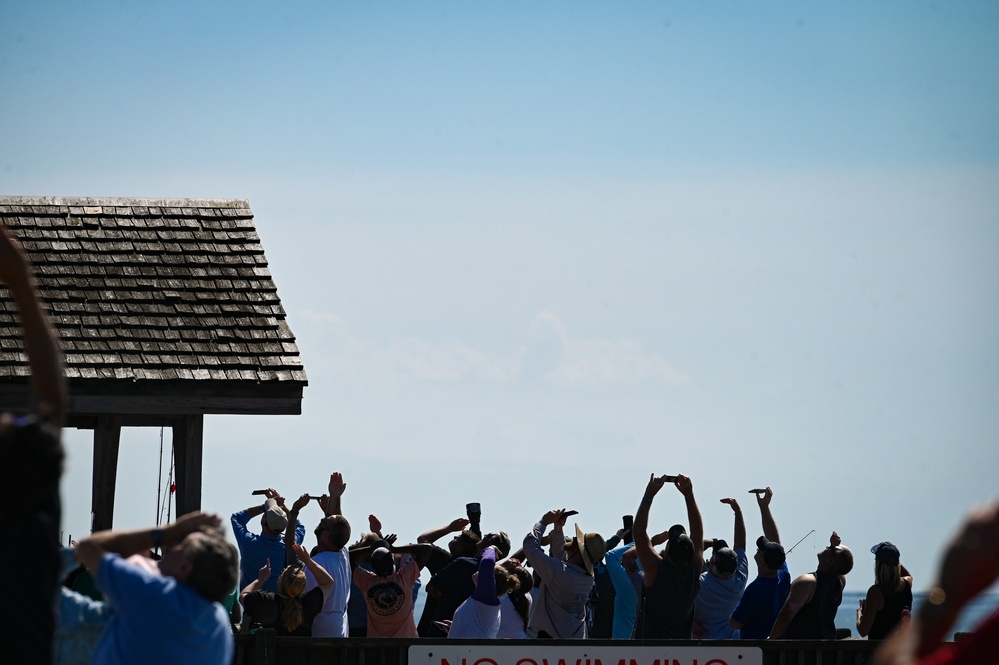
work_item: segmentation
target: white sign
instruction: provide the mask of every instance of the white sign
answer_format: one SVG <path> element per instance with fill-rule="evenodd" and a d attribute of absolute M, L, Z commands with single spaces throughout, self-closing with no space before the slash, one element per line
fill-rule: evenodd
<path fill-rule="evenodd" d="M 457 639 L 453 645 L 411 645 L 408 651 L 408 665 L 763 665 L 763 655 L 760 647 L 726 646 L 628 646 L 623 642 L 621 647 L 611 646 L 587 646 L 585 641 L 559 646 L 544 646 L 544 640 L 536 644 L 503 645 L 501 640 L 493 644 L 462 644 Z"/>

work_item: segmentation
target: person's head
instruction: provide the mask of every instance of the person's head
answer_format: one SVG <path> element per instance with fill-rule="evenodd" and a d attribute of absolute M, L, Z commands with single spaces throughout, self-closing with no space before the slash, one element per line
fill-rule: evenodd
<path fill-rule="evenodd" d="M 501 596 L 513 592 L 517 590 L 520 584 L 519 578 L 511 571 L 505 567 L 497 565 L 494 570 L 495 574 L 495 580 L 497 596 Z"/>
<path fill-rule="evenodd" d="M 35 416 L 19 417 L 4 412 L 0 416 L 0 484 L 9 496 L 16 497 L 20 510 L 33 510 L 57 489 L 63 468 L 64 454 L 60 441 L 60 430 L 55 424 Z M 0 515 L 0 525 L 11 516 L 12 512 L 6 515 Z M 27 468 L 34 470 L 32 474 L 22 473 Z"/>
<path fill-rule="evenodd" d="M 486 533 L 476 547 L 480 552 L 490 546 L 494 546 L 498 551 L 498 558 L 503 559 L 509 555 L 511 547 L 511 542 L 509 536 L 506 532 L 501 532 L 497 533 Z"/>
<path fill-rule="evenodd" d="M 389 576 L 393 574 L 394 570 L 394 559 L 393 555 L 389 549 L 384 547 L 378 547 L 372 553 L 370 559 L 372 570 L 377 576 Z"/>
<path fill-rule="evenodd" d="M 281 573 L 278 580 L 278 592 L 288 598 L 290 602 L 284 602 L 281 606 L 281 621 L 286 630 L 290 633 L 298 629 L 303 622 L 303 611 L 301 597 L 306 588 L 306 576 L 304 570 L 299 565 L 289 565 Z"/>
<path fill-rule="evenodd" d="M 712 555 L 708 562 L 708 570 L 713 574 L 722 579 L 730 579 L 734 574 L 737 568 L 738 563 L 738 559 L 735 551 L 725 545 L 723 541 L 718 541 L 719 544 L 712 548 Z"/>
<path fill-rule="evenodd" d="M 278 592 L 291 598 L 299 597 L 305 591 L 306 581 L 306 576 L 303 568 L 297 565 L 288 565 L 281 573 L 278 579 Z"/>
<path fill-rule="evenodd" d="M 278 504 L 276 500 L 272 499 L 267 499 L 264 504 L 264 511 L 261 518 L 261 532 L 268 535 L 283 535 L 288 523 L 287 514 Z"/>
<path fill-rule="evenodd" d="M 846 575 L 851 571 L 854 563 L 852 551 L 848 547 L 841 545 L 830 545 L 818 553 L 818 571 L 838 575 Z"/>
<path fill-rule="evenodd" d="M 479 550 L 478 545 L 480 541 L 480 537 L 473 531 L 466 529 L 455 535 L 448 544 L 449 550 L 453 557 L 472 557 L 476 556 Z"/>
<path fill-rule="evenodd" d="M 339 551 L 349 542 L 351 535 L 351 530 L 350 525 L 346 518 L 341 515 L 334 515 L 326 517 L 320 521 L 314 532 L 316 536 L 319 547 L 319 551 Z"/>
<path fill-rule="evenodd" d="M 891 543 L 886 541 L 872 547 L 871 551 L 875 556 L 875 584 L 887 597 L 897 591 L 901 575 L 900 554 L 898 548 Z"/>
<path fill-rule="evenodd" d="M 508 590 L 508 593 L 513 594 L 525 595 L 530 592 L 533 587 L 533 574 L 517 561 L 508 559 L 498 566 L 506 569 L 511 575 L 517 579 L 517 586 Z"/>
<path fill-rule="evenodd" d="M 665 552 L 665 557 L 674 564 L 678 566 L 687 565 L 692 561 L 694 553 L 694 546 L 692 541 L 686 533 L 681 533 L 675 539 L 671 536 L 666 545 Z"/>
<path fill-rule="evenodd" d="M 160 571 L 163 575 L 172 577 L 195 590 L 198 594 L 212 602 L 222 602 L 237 584 L 239 572 L 238 563 L 238 552 L 235 546 L 225 541 L 221 535 L 199 531 L 188 534 L 182 541 L 167 549 L 159 564 Z"/>
<path fill-rule="evenodd" d="M 594 532 L 584 533 L 577 523 L 575 527 L 576 536 L 566 544 L 565 551 L 569 561 L 584 568 L 590 576 L 594 576 L 594 566 L 602 560 L 606 552 L 605 542 L 601 535 Z"/>
<path fill-rule="evenodd" d="M 764 536 L 760 536 L 757 541 L 757 550 L 754 556 L 754 559 L 757 565 L 759 574 L 765 577 L 773 577 L 777 575 L 777 571 L 783 566 L 786 560 L 786 554 L 783 546 L 776 542 L 770 541 Z"/>

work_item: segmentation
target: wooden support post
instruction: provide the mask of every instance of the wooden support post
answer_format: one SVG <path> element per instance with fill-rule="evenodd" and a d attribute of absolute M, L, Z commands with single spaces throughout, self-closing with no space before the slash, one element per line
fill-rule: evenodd
<path fill-rule="evenodd" d="M 201 506 L 203 443 L 203 415 L 198 415 L 187 415 L 180 419 L 173 427 L 174 460 L 177 486 L 176 501 L 176 516 L 199 510 Z"/>
<path fill-rule="evenodd" d="M 121 418 L 117 416 L 101 416 L 97 420 L 94 436 L 94 452 L 92 486 L 92 509 L 93 513 L 92 530 L 98 531 L 112 528 L 117 467 L 121 428 Z"/>

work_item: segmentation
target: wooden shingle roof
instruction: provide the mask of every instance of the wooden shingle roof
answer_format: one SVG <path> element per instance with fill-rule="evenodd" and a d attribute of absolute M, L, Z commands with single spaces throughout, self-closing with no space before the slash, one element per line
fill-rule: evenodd
<path fill-rule="evenodd" d="M 288 325 L 246 200 L 0 197 L 0 218 L 29 254 L 43 298 L 61 338 L 71 390 L 71 414 L 128 413 L 300 413 L 302 390 L 308 384 L 294 336 Z M 9 407 L 23 397 L 28 370 L 11 296 L 0 286 L 0 406 Z"/>

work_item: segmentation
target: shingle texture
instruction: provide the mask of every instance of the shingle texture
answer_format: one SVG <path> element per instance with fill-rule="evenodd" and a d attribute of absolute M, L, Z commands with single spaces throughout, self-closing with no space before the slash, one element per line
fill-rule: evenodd
<path fill-rule="evenodd" d="M 64 346 L 67 376 L 72 380 L 168 381 L 266 383 L 308 383 L 293 334 L 288 325 L 246 200 L 188 200 L 0 197 L 0 217 L 29 253 L 42 294 Z M 0 287 L 0 381 L 29 376 L 14 305 L 6 289 Z"/>

